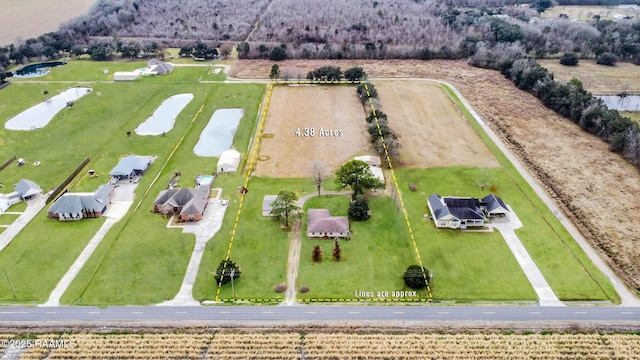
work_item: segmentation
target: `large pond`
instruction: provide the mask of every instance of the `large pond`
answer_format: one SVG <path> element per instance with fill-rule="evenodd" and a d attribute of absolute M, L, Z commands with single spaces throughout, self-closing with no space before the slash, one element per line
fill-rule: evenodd
<path fill-rule="evenodd" d="M 608 109 L 612 110 L 625 111 L 640 111 L 640 95 L 628 95 L 623 97 L 615 95 L 599 95 L 597 97 L 603 100 Z"/>
<path fill-rule="evenodd" d="M 13 77 L 33 77 L 42 76 L 48 74 L 50 68 L 61 66 L 65 64 L 64 62 L 57 61 L 59 62 L 54 62 L 40 63 L 28 65 L 17 71 L 13 73 Z"/>
<path fill-rule="evenodd" d="M 22 112 L 9 120 L 5 124 L 5 128 L 12 130 L 33 130 L 41 128 L 47 125 L 54 117 L 57 113 L 69 105 L 70 102 L 73 102 L 91 92 L 91 88 L 81 87 L 68 88 L 63 92 L 44 101 Z"/>
<path fill-rule="evenodd" d="M 230 108 L 228 109 L 220 109 L 216 110 L 210 119 L 208 124 L 202 132 L 198 141 L 194 148 L 194 153 L 199 156 L 206 157 L 218 157 L 222 152 L 231 148 L 236 131 L 239 123 L 244 114 L 244 110 L 240 108 Z"/>
<path fill-rule="evenodd" d="M 194 96 L 193 94 L 179 94 L 170 97 L 163 102 L 146 121 L 140 124 L 135 130 L 136 134 L 141 135 L 160 135 L 169 131 L 174 127 L 175 121 L 180 112 L 184 109 Z"/>

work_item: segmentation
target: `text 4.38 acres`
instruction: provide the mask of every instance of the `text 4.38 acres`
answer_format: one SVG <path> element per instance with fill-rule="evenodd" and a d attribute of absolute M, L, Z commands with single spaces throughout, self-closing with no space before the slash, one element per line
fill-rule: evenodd
<path fill-rule="evenodd" d="M 323 137 L 343 137 L 343 129 L 324 129 L 322 128 L 316 129 L 312 127 L 310 128 L 296 128 L 295 135 L 299 137 L 316 137 L 314 136 Z"/>

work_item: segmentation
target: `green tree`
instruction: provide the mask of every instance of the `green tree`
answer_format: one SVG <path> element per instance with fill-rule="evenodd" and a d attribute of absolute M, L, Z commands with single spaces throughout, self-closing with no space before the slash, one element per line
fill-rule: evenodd
<path fill-rule="evenodd" d="M 271 213 L 275 219 L 279 220 L 284 219 L 285 223 L 285 226 L 289 226 L 289 220 L 292 219 L 297 218 L 301 216 L 301 209 L 295 204 L 298 199 L 295 193 L 290 191 L 280 191 L 278 195 L 272 204 L 272 208 Z"/>
<path fill-rule="evenodd" d="M 369 168 L 369 165 L 362 161 L 358 160 L 352 160 L 344 165 L 336 172 L 337 180 L 343 188 L 349 185 L 353 191 L 352 199 L 355 199 L 357 195 L 363 194 L 365 190 L 374 189 L 380 189 L 384 188 L 384 184 L 380 180 L 375 177 Z"/>
<path fill-rule="evenodd" d="M 282 47 L 274 47 L 271 51 L 269 58 L 270 60 L 275 61 L 279 61 L 286 60 L 287 58 L 286 50 Z"/>
<path fill-rule="evenodd" d="M 250 46 L 248 42 L 244 42 L 244 41 L 237 44 L 236 49 L 238 53 L 238 58 L 240 59 L 244 59 L 248 57 L 248 54 L 250 50 Z"/>
<path fill-rule="evenodd" d="M 241 272 L 239 266 L 229 259 L 226 259 L 221 261 L 215 273 L 215 279 L 218 284 L 221 285 L 231 282 L 232 276 L 234 280 L 235 279 L 241 276 Z"/>
<path fill-rule="evenodd" d="M 347 69 L 344 73 L 345 78 L 349 81 L 359 81 L 363 79 L 366 75 L 362 68 L 360 67 L 354 67 Z"/>
<path fill-rule="evenodd" d="M 410 288 L 415 289 L 420 289 L 425 287 L 430 279 L 427 271 L 425 268 L 418 265 L 410 265 L 405 272 L 403 276 L 404 281 L 406 285 Z"/>
<path fill-rule="evenodd" d="M 560 60 L 560 64 L 567 66 L 577 66 L 579 62 L 579 59 L 576 53 L 572 52 L 566 52 L 561 56 Z"/>
<path fill-rule="evenodd" d="M 365 221 L 370 218 L 369 209 L 370 211 L 368 200 L 366 196 L 359 194 L 355 198 L 351 203 L 348 212 L 350 218 L 356 221 Z"/>
<path fill-rule="evenodd" d="M 609 52 L 605 52 L 599 55 L 598 55 L 596 59 L 596 63 L 599 64 L 609 66 L 615 66 L 618 60 L 618 57 L 614 54 Z"/>
<path fill-rule="evenodd" d="M 271 80 L 277 81 L 280 75 L 280 72 L 279 65 L 275 64 L 273 64 L 271 68 L 270 75 L 269 75 Z"/>

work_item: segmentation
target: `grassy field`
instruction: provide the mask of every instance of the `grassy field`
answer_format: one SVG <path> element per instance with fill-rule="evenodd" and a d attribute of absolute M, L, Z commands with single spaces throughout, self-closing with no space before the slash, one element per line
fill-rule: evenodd
<path fill-rule="evenodd" d="M 73 190 L 92 191 L 107 180 L 106 174 L 122 154 L 154 155 L 159 157 L 138 186 L 134 206 L 141 206 L 136 213 L 125 218 L 111 230 L 63 299 L 73 304 L 147 304 L 161 301 L 174 295 L 181 282 L 193 245 L 193 236 L 164 228 L 165 220 L 148 212 L 157 193 L 165 186 L 173 172 L 181 171 L 185 179 L 193 179 L 196 173 L 208 173 L 214 170 L 216 159 L 195 157 L 193 147 L 200 133 L 216 108 L 243 107 L 246 114 L 237 131 L 233 146 L 244 152 L 248 145 L 265 85 L 226 85 L 199 84 L 198 80 L 208 68 L 179 68 L 170 76 L 145 79 L 132 83 L 89 82 L 93 92 L 56 116 L 44 129 L 26 132 L 0 130 L 1 140 L 0 159 L 17 153 L 28 162 L 24 167 L 10 166 L 3 171 L 3 182 L 14 183 L 23 177 L 37 181 L 45 191 L 56 186 L 88 155 L 92 160 L 88 167 L 96 169 L 100 177 L 82 178 Z M 103 220 L 89 220 L 71 224 L 47 220 L 42 213 L 0 255 L 0 266 L 11 269 L 10 280 L 17 285 L 15 298 L 7 285 L 0 289 L 2 300 L 20 302 L 43 301 L 92 235 L 96 232 Z M 168 97 L 177 93 L 193 93 L 195 98 L 178 117 L 175 127 L 164 136 L 126 136 Z M 22 81 L 5 88 L 0 105 L 0 118 L 7 119 L 44 99 L 43 89 L 55 94 L 74 84 L 67 83 Z M 79 81 L 84 78 L 100 80 L 103 68 L 114 68 L 132 64 L 120 63 L 95 63 L 87 61 L 73 61 L 66 65 L 53 69 L 48 76 L 50 81 L 62 80 Z M 185 133 L 185 141 L 165 168 L 158 182 L 152 185 L 152 178 L 160 171 L 173 147 Z M 42 246 L 43 233 L 54 234 L 55 238 L 47 239 L 47 246 Z M 30 272 L 22 270 L 37 262 Z M 202 113 L 191 123 L 202 106 Z M 49 244 L 56 247 L 54 251 L 48 249 Z M 32 165 L 36 160 L 41 162 L 38 166 Z M 155 255 L 140 256 L 141 252 Z"/>
<path fill-rule="evenodd" d="M 20 215 L 18 214 L 8 214 L 4 213 L 0 215 L 0 225 L 9 225 L 13 223 Z M 8 211 L 12 211 L 14 210 L 10 210 Z"/>
<path fill-rule="evenodd" d="M 640 15 L 640 9 L 626 8 L 607 6 L 590 6 L 576 5 L 574 6 L 553 6 L 541 14 L 541 18 L 547 19 L 558 18 L 562 14 L 568 15 L 569 19 L 578 20 L 591 20 L 598 14 L 602 20 L 607 19 L 614 19 L 620 16 L 628 16 L 632 18 L 638 18 Z"/>
<path fill-rule="evenodd" d="M 618 62 L 616 66 L 607 66 L 595 64 L 595 60 L 580 60 L 579 66 L 567 66 L 561 65 L 557 59 L 541 59 L 537 62 L 554 74 L 555 81 L 567 82 L 575 77 L 582 82 L 586 90 L 594 94 L 619 94 L 626 90 L 629 93 L 635 94 L 640 93 L 640 66 L 625 62 Z"/>

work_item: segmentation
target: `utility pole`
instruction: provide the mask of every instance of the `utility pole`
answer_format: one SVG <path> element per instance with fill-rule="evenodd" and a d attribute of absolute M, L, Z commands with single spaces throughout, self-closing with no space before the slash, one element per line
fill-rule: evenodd
<path fill-rule="evenodd" d="M 234 266 L 231 270 L 230 276 L 231 278 L 232 292 L 234 300 L 235 302 L 236 296 L 234 284 L 234 280 L 235 268 Z"/>

